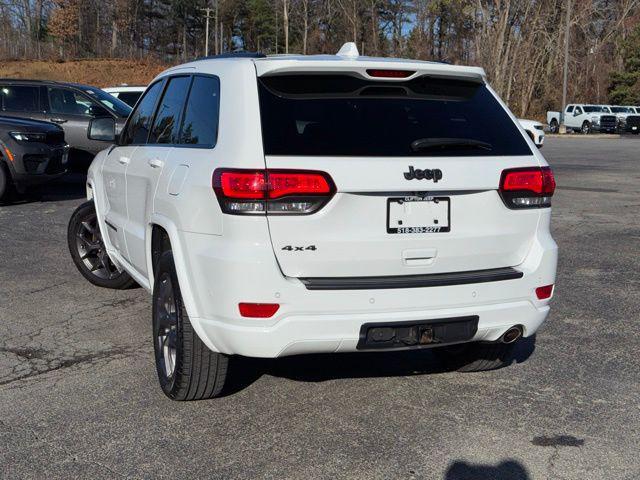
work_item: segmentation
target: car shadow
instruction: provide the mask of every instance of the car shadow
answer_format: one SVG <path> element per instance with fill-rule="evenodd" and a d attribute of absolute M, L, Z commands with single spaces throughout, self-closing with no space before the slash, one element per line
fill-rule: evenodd
<path fill-rule="evenodd" d="M 444 373 L 452 371 L 452 367 L 431 349 L 404 351 L 363 353 L 311 354 L 271 359 L 234 356 L 230 358 L 228 380 L 222 396 L 229 396 L 247 388 L 264 375 L 279 377 L 302 382 L 320 382 L 338 379 L 407 376 Z M 534 353 L 536 339 L 534 335 L 518 341 L 512 355 L 512 363 L 523 363 Z"/>
<path fill-rule="evenodd" d="M 445 474 L 444 480 L 532 480 L 525 466 L 517 461 L 511 459 L 504 461 L 497 465 L 480 465 L 472 464 L 462 461 L 455 461 L 450 465 Z"/>
<path fill-rule="evenodd" d="M 4 202 L 0 202 L 0 206 L 5 207 L 15 206 L 36 203 L 52 202 L 81 199 L 86 197 L 86 175 L 81 173 L 69 173 L 47 184 L 30 186 L 23 193 L 13 192 L 8 200 Z"/>

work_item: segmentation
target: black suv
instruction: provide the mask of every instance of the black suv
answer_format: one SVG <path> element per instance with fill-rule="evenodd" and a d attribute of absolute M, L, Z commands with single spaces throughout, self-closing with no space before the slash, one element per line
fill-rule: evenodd
<path fill-rule="evenodd" d="M 86 169 L 97 152 L 108 147 L 111 142 L 90 137 L 91 125 L 94 119 L 103 118 L 113 119 L 117 135 L 123 126 L 131 110 L 128 105 L 98 88 L 80 84 L 49 81 L 9 79 L 0 79 L 0 114 L 46 121 L 56 123 L 64 129 L 66 139 L 71 148 L 70 162 Z"/>
<path fill-rule="evenodd" d="M 28 185 L 45 182 L 57 178 L 65 172 L 69 148 L 65 141 L 64 132 L 62 128 L 52 123 L 4 116 L 0 116 L 0 201 L 6 200 L 13 185 L 20 192 Z"/>

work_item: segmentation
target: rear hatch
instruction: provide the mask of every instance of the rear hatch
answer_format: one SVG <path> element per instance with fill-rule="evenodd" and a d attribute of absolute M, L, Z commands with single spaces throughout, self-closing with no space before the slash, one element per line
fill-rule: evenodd
<path fill-rule="evenodd" d="M 274 252 L 284 275 L 292 277 L 337 277 L 396 276 L 483 270 L 520 265 L 534 238 L 539 217 L 538 209 L 507 209 L 497 189 L 504 169 L 540 166 L 524 136 L 480 76 L 448 74 L 411 70 L 391 70 L 387 69 L 351 71 L 293 71 L 259 74 L 258 83 L 265 162 L 268 171 L 285 169 L 326 172 L 336 186 L 330 200 L 318 210 L 306 215 L 267 215 Z"/>

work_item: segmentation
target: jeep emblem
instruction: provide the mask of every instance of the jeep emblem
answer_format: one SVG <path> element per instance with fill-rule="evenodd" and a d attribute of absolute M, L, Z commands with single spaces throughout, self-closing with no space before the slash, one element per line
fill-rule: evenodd
<path fill-rule="evenodd" d="M 415 170 L 413 166 L 409 166 L 409 171 L 404 173 L 405 179 L 410 180 L 415 179 L 420 180 L 424 179 L 428 180 L 432 180 L 436 183 L 443 178 L 443 172 L 439 169 L 426 169 L 422 170 L 420 169 L 416 169 Z"/>

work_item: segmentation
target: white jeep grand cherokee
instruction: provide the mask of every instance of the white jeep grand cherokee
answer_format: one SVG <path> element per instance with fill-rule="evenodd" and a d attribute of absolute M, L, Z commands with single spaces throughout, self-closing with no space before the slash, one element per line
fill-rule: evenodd
<path fill-rule="evenodd" d="M 95 285 L 122 289 L 137 283 L 153 294 L 153 337 L 158 375 L 164 393 L 178 401 L 213 397 L 222 391 L 230 356 L 275 357 L 298 354 L 433 348 L 461 371 L 486 370 L 510 363 L 509 352 L 519 338 L 533 335 L 547 316 L 556 273 L 557 247 L 549 232 L 554 178 L 543 157 L 487 83 L 483 69 L 420 61 L 359 57 L 353 45 L 346 45 L 337 55 L 264 57 L 258 54 L 237 54 L 204 59 L 168 69 L 152 82 L 134 110 L 116 145 L 96 155 L 87 177 L 88 202 L 77 209 L 69 225 L 69 249 L 80 272 Z M 113 135 L 106 122 L 95 135 Z"/>

